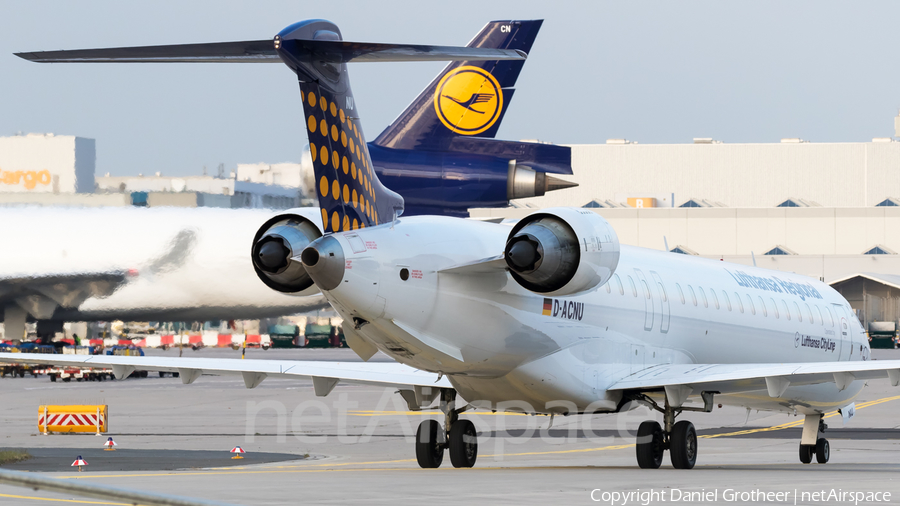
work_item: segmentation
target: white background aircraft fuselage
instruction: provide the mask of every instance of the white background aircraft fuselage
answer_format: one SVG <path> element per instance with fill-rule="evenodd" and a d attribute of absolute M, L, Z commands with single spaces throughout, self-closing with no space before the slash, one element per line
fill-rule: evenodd
<path fill-rule="evenodd" d="M 615 275 L 604 285 L 574 296 L 545 297 L 521 288 L 503 268 L 491 267 L 439 271 L 497 256 L 504 249 L 509 227 L 466 220 L 412 217 L 387 225 L 334 235 L 343 247 L 347 265 L 340 286 L 324 294 L 347 321 L 357 316 L 370 323 L 361 325 L 356 333 L 399 361 L 418 368 L 446 374 L 465 400 L 486 406 L 516 400 L 539 412 L 558 411 L 553 403 L 574 403 L 578 410 L 616 410 L 623 394 L 606 389 L 631 374 L 657 364 L 756 364 L 867 360 L 869 351 L 864 332 L 845 299 L 824 283 L 801 276 L 623 245 Z M 846 405 L 861 389 L 864 382 L 856 381 L 840 392 L 834 383 L 791 387 L 775 399 L 763 391 L 716 397 L 717 401 L 762 409 L 818 412 Z M 406 282 L 398 275 L 404 267 L 411 273 Z"/>
<path fill-rule="evenodd" d="M 108 297 L 91 297 L 74 307 L 59 308 L 53 318 L 69 321 L 141 320 L 166 321 L 200 321 L 216 319 L 256 319 L 297 313 L 322 307 L 326 303 L 313 286 L 303 297 L 286 295 L 272 290 L 259 280 L 250 261 L 250 249 L 259 224 L 277 214 L 271 210 L 197 208 L 102 208 L 10 207 L 0 209 L 0 219 L 3 223 L 0 253 L 0 287 L 4 280 L 33 278 L 37 282 L 45 276 L 130 271 L 127 281 Z M 316 208 L 294 210 L 315 220 L 320 212 Z"/>

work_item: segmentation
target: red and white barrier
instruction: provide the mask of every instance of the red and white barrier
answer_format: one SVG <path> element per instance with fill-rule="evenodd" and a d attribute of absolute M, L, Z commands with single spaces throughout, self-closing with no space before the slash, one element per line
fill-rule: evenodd
<path fill-rule="evenodd" d="M 202 346 L 207 347 L 231 347 L 235 345 L 240 346 L 246 338 L 246 343 L 256 345 L 271 344 L 271 340 L 268 334 L 256 335 L 234 334 L 220 334 L 213 332 L 206 332 L 201 334 L 167 335 L 150 335 L 142 339 L 133 341 L 112 339 L 100 340 L 91 340 L 91 345 L 96 346 L 102 344 L 106 346 L 119 345 L 132 345 L 151 348 L 174 347 L 180 344 L 186 347 Z"/>

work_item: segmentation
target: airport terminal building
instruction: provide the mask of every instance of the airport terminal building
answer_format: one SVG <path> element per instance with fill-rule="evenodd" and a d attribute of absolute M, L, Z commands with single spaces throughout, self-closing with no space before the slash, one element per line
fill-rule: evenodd
<path fill-rule="evenodd" d="M 226 173 L 222 166 L 216 175 L 182 176 L 165 176 L 160 172 L 146 176 L 95 176 L 96 144 L 94 139 L 63 135 L 31 133 L 0 138 L 0 205 L 66 205 L 100 207 L 113 206 L 150 206 L 289 209 L 306 203 L 303 194 L 303 166 L 298 163 L 272 164 L 239 164 L 236 171 Z"/>

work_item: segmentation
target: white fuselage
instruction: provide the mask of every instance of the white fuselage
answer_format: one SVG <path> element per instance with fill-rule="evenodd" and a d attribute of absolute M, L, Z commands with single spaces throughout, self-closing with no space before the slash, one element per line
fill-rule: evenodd
<path fill-rule="evenodd" d="M 297 297 L 273 291 L 258 279 L 250 260 L 250 249 L 259 224 L 275 215 L 271 210 L 197 208 L 117 208 L 10 207 L 0 209 L 0 219 L 3 223 L 0 253 L 0 284 L 9 279 L 25 280 L 21 285 L 27 290 L 29 281 L 55 275 L 131 271 L 128 281 L 108 297 L 91 297 L 74 307 L 58 309 L 52 318 L 70 321 L 141 320 L 166 321 L 201 321 L 219 319 L 254 319 L 293 314 L 328 305 L 313 286 L 305 296 Z M 313 222 L 319 219 L 317 207 L 294 211 L 307 214 Z"/>
<path fill-rule="evenodd" d="M 366 320 L 355 333 L 398 360 L 415 367 L 446 374 L 465 399 L 480 405 L 519 402 L 538 412 L 562 411 L 618 410 L 622 392 L 607 392 L 608 387 L 625 377 L 653 365 L 676 363 L 716 364 L 806 362 L 868 359 L 868 343 L 846 300 L 826 284 L 801 276 L 623 245 L 615 275 L 603 286 L 570 297 L 546 297 L 521 288 L 503 268 L 442 270 L 494 257 L 503 251 L 509 228 L 502 225 L 453 219 L 411 217 L 387 225 L 335 235 L 344 250 L 346 269 L 340 286 L 324 294 L 346 320 Z M 841 392 L 832 384 L 789 388 L 781 397 L 771 398 L 764 392 L 717 397 L 717 401 L 757 408 L 805 412 L 840 407 L 859 393 L 863 383 L 858 381 Z M 403 268 L 411 274 L 404 282 L 399 274 Z M 553 408 L 568 402 L 569 408 Z"/>

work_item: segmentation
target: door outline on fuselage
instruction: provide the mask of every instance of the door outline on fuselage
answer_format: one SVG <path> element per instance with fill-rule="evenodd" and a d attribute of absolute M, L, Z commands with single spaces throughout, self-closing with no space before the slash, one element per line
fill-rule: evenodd
<path fill-rule="evenodd" d="M 668 295 L 660 276 L 657 272 L 651 270 L 650 273 L 658 288 L 661 304 L 661 321 L 660 332 L 666 334 L 669 330 L 671 316 L 670 309 L 670 304 Z"/>
<path fill-rule="evenodd" d="M 644 293 L 645 316 L 644 329 L 646 331 L 651 331 L 654 325 L 655 305 L 653 296 L 653 292 L 650 286 L 647 282 L 646 277 L 640 269 L 636 268 L 634 270 L 643 289 Z"/>
<path fill-rule="evenodd" d="M 843 361 L 850 360 L 853 353 L 853 344 L 850 332 L 850 324 L 845 307 L 841 304 L 831 303 L 837 318 L 838 330 L 836 335 L 839 340 L 840 351 L 838 360 Z"/>

